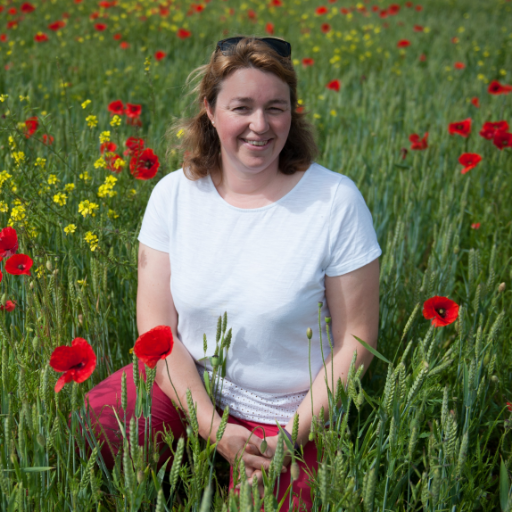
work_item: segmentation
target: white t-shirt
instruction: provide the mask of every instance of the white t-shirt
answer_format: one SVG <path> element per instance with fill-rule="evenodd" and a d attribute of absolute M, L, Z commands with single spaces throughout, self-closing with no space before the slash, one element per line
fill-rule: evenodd
<path fill-rule="evenodd" d="M 227 372 L 219 399 L 221 408 L 229 405 L 231 414 L 243 419 L 265 423 L 288 423 L 310 387 L 307 328 L 312 328 L 311 368 L 313 380 L 322 367 L 318 319 L 318 302 L 322 302 L 322 336 L 325 358 L 330 352 L 323 318 L 330 316 L 325 295 L 325 276 L 340 276 L 369 263 L 381 255 L 370 213 L 359 190 L 349 178 L 313 163 L 295 187 L 278 201 L 260 208 L 244 209 L 230 205 L 218 193 L 209 175 L 196 181 L 189 180 L 181 169 L 166 176 L 157 183 L 150 197 L 138 239 L 150 248 L 169 253 L 171 270 L 170 288 L 178 315 L 177 334 L 196 362 L 199 370 L 211 369 L 210 363 L 204 361 L 203 334 L 207 335 L 208 347 L 207 356 L 212 356 L 215 349 L 217 318 L 226 311 L 233 335 L 227 361 Z"/>

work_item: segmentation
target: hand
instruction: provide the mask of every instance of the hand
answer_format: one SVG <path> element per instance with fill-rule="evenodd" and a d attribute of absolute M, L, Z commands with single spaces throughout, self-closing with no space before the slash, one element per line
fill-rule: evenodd
<path fill-rule="evenodd" d="M 236 463 L 237 458 L 242 458 L 245 464 L 247 477 L 251 477 L 254 471 L 263 468 L 268 471 L 271 462 L 270 457 L 262 455 L 260 449 L 262 440 L 245 427 L 228 423 L 223 436 L 216 449 L 233 467 Z"/>
<path fill-rule="evenodd" d="M 274 435 L 276 436 L 266 437 L 267 445 L 267 449 L 263 456 L 272 458 L 275 454 L 277 446 L 278 439 L 278 435 Z M 283 462 L 283 468 L 287 467 L 291 461 L 291 457 L 288 451 L 287 454 L 287 447 L 283 440 L 283 448 L 285 455 Z"/>

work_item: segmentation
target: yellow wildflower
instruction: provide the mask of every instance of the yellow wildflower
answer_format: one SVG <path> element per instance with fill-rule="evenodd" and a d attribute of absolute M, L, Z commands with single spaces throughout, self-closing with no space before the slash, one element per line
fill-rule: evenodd
<path fill-rule="evenodd" d="M 6 213 L 8 210 L 8 205 L 4 201 L 0 201 L 0 212 L 2 213 Z"/>
<path fill-rule="evenodd" d="M 53 201 L 58 204 L 58 205 L 63 206 L 66 204 L 67 196 L 63 193 L 62 192 L 55 194 L 53 197 Z"/>
<path fill-rule="evenodd" d="M 179 138 L 183 137 L 184 133 L 185 133 L 183 129 L 180 129 L 177 133 L 177 138 Z"/>
<path fill-rule="evenodd" d="M 29 102 L 29 96 L 27 95 L 28 96 L 19 95 L 19 100 L 20 102 L 25 101 Z"/>
<path fill-rule="evenodd" d="M 68 224 L 64 229 L 65 234 L 72 234 L 74 233 L 76 229 L 76 225 L 74 224 Z"/>
<path fill-rule="evenodd" d="M 85 100 L 81 105 L 81 106 L 83 109 L 87 108 L 87 107 L 91 102 L 91 100 L 89 99 Z"/>
<path fill-rule="evenodd" d="M 110 140 L 110 131 L 104 131 L 100 133 L 99 139 L 100 143 L 109 142 Z"/>
<path fill-rule="evenodd" d="M 56 184 L 60 181 L 55 174 L 50 174 L 48 178 L 48 184 L 52 185 Z"/>
<path fill-rule="evenodd" d="M 45 167 L 46 161 L 46 159 L 45 158 L 37 157 L 35 162 L 34 165 L 34 166 L 38 166 Z"/>
<path fill-rule="evenodd" d="M 39 278 L 43 275 L 44 271 L 44 267 L 43 265 L 39 265 L 35 270 L 37 277 Z"/>
<path fill-rule="evenodd" d="M 0 102 L 3 102 L 9 97 L 8 94 L 0 94 Z"/>
<path fill-rule="evenodd" d="M 80 174 L 79 177 L 81 179 L 86 182 L 90 180 L 91 178 L 87 171 L 84 171 L 86 172 Z"/>
<path fill-rule="evenodd" d="M 16 164 L 19 165 L 24 162 L 25 158 L 25 155 L 23 151 L 18 151 L 20 152 L 13 152 L 12 155 L 14 159 Z"/>
<path fill-rule="evenodd" d="M 132 197 L 136 195 L 137 193 L 138 192 L 134 189 L 130 189 L 128 192 L 128 195 Z"/>
<path fill-rule="evenodd" d="M 107 176 L 106 180 L 105 178 L 105 183 L 100 186 L 98 190 L 98 197 L 112 197 L 114 196 L 118 193 L 112 189 L 114 188 L 116 181 L 117 183 L 117 178 L 113 176 Z"/>
<path fill-rule="evenodd" d="M 85 118 L 86 122 L 89 127 L 92 128 L 96 127 L 98 123 L 98 120 L 96 116 L 94 115 L 90 115 Z"/>
<path fill-rule="evenodd" d="M 91 251 L 95 251 L 98 246 L 98 239 L 97 235 L 95 235 L 90 231 L 88 231 L 85 236 L 84 239 L 88 244 L 89 242 L 90 249 Z"/>
<path fill-rule="evenodd" d="M 120 126 L 121 124 L 121 119 L 119 116 L 115 115 L 111 118 L 110 125 L 114 127 L 115 126 Z"/>
<path fill-rule="evenodd" d="M 9 136 L 8 139 L 9 146 L 11 149 L 15 149 L 16 147 L 16 143 L 13 137 L 11 136 Z"/>
<path fill-rule="evenodd" d="M 4 170 L 0 172 L 0 189 L 6 181 L 12 177 L 6 170 Z"/>
<path fill-rule="evenodd" d="M 77 280 L 77 284 L 79 284 L 83 286 L 86 286 L 87 282 L 86 284 L 86 279 L 82 279 L 84 280 Z"/>
<path fill-rule="evenodd" d="M 91 202 L 87 200 L 85 200 L 79 203 L 79 213 L 80 213 L 85 217 L 90 214 L 93 218 L 95 215 L 95 210 L 99 208 L 99 205 L 95 203 Z"/>
<path fill-rule="evenodd" d="M 94 167 L 97 168 L 106 168 L 107 165 L 103 157 L 101 157 L 94 163 Z"/>
<path fill-rule="evenodd" d="M 119 216 L 113 209 L 109 209 L 108 212 L 108 217 L 112 219 L 115 219 L 119 217 Z"/>
<path fill-rule="evenodd" d="M 20 204 L 15 206 L 14 206 L 11 211 L 11 217 L 10 215 L 9 225 L 12 225 L 12 222 L 17 222 L 21 221 L 26 217 L 26 213 L 25 206 Z"/>

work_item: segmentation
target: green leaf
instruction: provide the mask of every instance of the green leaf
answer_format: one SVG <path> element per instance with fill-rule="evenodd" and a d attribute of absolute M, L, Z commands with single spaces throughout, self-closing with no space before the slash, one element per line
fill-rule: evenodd
<path fill-rule="evenodd" d="M 50 471 L 54 469 L 55 469 L 55 467 L 45 466 L 36 466 L 38 467 L 33 467 L 19 468 L 23 471 L 29 473 L 34 473 Z"/>
<path fill-rule="evenodd" d="M 278 427 L 278 429 L 282 432 L 282 436 L 285 443 L 290 452 L 294 453 L 294 447 L 291 442 L 287 435 L 285 434 L 284 430 L 280 424 L 279 424 L 276 419 L 276 423 Z"/>
<path fill-rule="evenodd" d="M 501 458 L 500 468 L 499 487 L 500 503 L 502 511 L 505 511 L 507 508 L 509 498 L 510 486 L 510 481 L 507 469 L 505 464 Z"/>
<path fill-rule="evenodd" d="M 388 360 L 381 354 L 367 343 L 361 339 L 354 335 L 352 336 L 359 342 L 370 352 L 376 357 L 380 359 L 388 364 L 392 363 Z"/>

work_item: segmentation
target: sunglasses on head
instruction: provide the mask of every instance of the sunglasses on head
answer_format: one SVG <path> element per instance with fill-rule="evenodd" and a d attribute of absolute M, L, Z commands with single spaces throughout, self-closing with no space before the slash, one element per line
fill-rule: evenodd
<path fill-rule="evenodd" d="M 291 56 L 291 44 L 281 39 L 269 37 L 265 37 L 263 38 L 249 38 L 262 41 L 277 52 L 281 56 L 286 58 Z M 228 55 L 229 51 L 232 47 L 237 45 L 241 40 L 246 39 L 246 37 L 232 37 L 219 41 L 217 44 L 216 50 L 220 50 L 223 55 Z"/>

